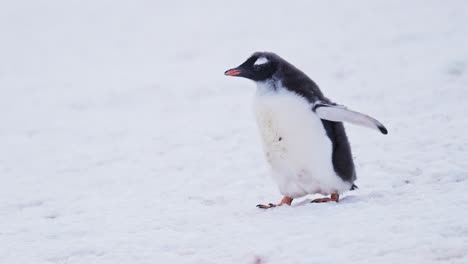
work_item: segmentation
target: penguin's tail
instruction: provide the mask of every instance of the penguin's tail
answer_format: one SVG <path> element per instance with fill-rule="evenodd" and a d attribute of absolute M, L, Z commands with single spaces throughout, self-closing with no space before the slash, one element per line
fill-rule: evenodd
<path fill-rule="evenodd" d="M 354 184 L 353 184 L 350 189 L 351 190 L 359 189 L 358 188 L 358 186 Z"/>

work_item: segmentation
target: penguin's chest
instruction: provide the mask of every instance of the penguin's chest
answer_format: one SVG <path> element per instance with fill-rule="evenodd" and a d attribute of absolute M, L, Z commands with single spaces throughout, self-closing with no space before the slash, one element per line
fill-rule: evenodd
<path fill-rule="evenodd" d="M 284 89 L 265 92 L 257 92 L 254 103 L 257 121 L 263 143 L 263 148 L 268 162 L 272 170 L 272 174 L 282 194 L 294 198 L 316 193 L 328 194 L 336 192 L 341 192 L 348 187 L 335 173 L 332 162 L 332 143 L 328 137 L 320 119 L 312 112 L 310 103 L 304 98 Z"/>

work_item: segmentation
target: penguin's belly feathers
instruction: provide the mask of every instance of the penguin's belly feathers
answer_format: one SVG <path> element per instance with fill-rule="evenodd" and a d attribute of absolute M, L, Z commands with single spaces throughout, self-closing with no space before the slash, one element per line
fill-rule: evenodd
<path fill-rule="evenodd" d="M 263 148 L 268 162 L 272 170 L 272 175 L 278 186 L 282 195 L 294 198 L 317 193 L 325 194 L 341 193 L 350 189 L 351 183 L 343 181 L 334 170 L 332 160 L 332 142 L 328 137 L 320 119 L 311 109 L 311 104 L 303 97 L 282 87 L 272 88 L 259 84 L 255 98 L 254 105 L 258 124 L 263 143 Z"/>

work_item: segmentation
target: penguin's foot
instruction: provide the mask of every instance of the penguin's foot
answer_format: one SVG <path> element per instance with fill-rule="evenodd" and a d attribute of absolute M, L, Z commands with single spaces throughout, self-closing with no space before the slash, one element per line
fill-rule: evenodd
<path fill-rule="evenodd" d="M 335 202 L 339 202 L 339 194 L 332 194 L 331 197 L 322 198 L 318 198 L 311 201 L 311 203 L 318 203 L 329 202 L 333 201 Z"/>
<path fill-rule="evenodd" d="M 293 198 L 289 197 L 284 197 L 281 201 L 281 202 L 277 204 L 269 203 L 268 205 L 258 204 L 257 207 L 263 209 L 267 209 L 279 206 L 285 205 L 291 205 Z"/>

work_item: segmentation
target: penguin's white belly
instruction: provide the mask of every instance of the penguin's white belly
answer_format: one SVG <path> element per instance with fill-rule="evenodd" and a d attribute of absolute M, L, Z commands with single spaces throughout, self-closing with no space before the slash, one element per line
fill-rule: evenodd
<path fill-rule="evenodd" d="M 317 193 L 325 194 L 341 193 L 350 189 L 351 184 L 342 180 L 334 171 L 332 161 L 332 142 L 328 137 L 319 117 L 313 113 L 311 104 L 304 98 L 283 88 L 275 90 L 263 90 L 259 87 L 254 103 L 257 120 L 263 143 L 264 151 L 268 162 L 272 170 L 272 175 L 279 188 L 282 195 L 294 198 Z"/>

